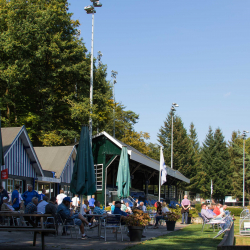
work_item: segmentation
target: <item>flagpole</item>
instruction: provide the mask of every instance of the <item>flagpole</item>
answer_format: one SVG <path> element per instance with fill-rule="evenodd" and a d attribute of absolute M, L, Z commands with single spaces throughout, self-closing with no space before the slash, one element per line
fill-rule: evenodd
<path fill-rule="evenodd" d="M 161 189 L 161 166 L 159 163 L 159 201 L 160 203 Z M 162 149 L 162 145 L 160 148 L 160 156 L 161 158 Z M 161 161 L 160 162 L 161 164 Z"/>
<path fill-rule="evenodd" d="M 212 182 L 212 178 L 211 180 L 211 193 L 210 200 L 210 204 L 212 204 L 212 194 L 213 190 L 212 189 L 213 189 Z"/>

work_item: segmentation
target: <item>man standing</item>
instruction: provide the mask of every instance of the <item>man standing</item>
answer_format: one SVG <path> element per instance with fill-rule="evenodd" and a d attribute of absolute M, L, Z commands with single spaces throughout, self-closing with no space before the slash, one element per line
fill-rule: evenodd
<path fill-rule="evenodd" d="M 19 184 L 16 184 L 15 187 L 15 189 L 12 193 L 12 205 L 16 212 L 17 211 L 20 209 L 19 194 L 19 186 L 20 188 Z"/>
<path fill-rule="evenodd" d="M 76 193 L 74 198 L 72 198 L 72 206 L 74 210 L 76 210 L 80 204 L 80 202 L 79 198 L 77 194 Z"/>
<path fill-rule="evenodd" d="M 65 197 L 68 197 L 64 194 L 64 190 L 62 188 L 60 191 L 60 194 L 57 195 L 56 200 L 58 205 L 60 205 Z"/>
<path fill-rule="evenodd" d="M 80 230 L 82 234 L 82 239 L 88 238 L 87 237 L 87 236 L 84 232 L 84 223 L 89 224 L 85 218 L 80 214 L 73 214 L 73 210 L 70 211 L 70 203 L 72 202 L 70 198 L 71 197 L 66 197 L 62 200 L 64 201 L 58 206 L 57 213 L 61 216 L 63 220 L 69 220 L 69 219 L 72 221 L 67 222 L 67 221 L 65 222 L 69 224 L 73 223 L 72 219 L 73 221 L 74 219 L 74 223 L 80 227 Z"/>
<path fill-rule="evenodd" d="M 92 195 L 92 197 L 89 201 L 89 206 L 92 210 L 94 207 L 95 199 L 95 195 Z"/>
<path fill-rule="evenodd" d="M 41 200 L 37 206 L 37 213 L 41 213 L 44 214 L 45 212 L 45 208 L 48 203 L 47 200 L 48 202 L 48 198 L 49 197 L 45 196 L 44 195 L 43 200 Z"/>
<path fill-rule="evenodd" d="M 187 195 L 184 195 L 184 198 L 181 203 L 182 209 L 181 211 L 182 215 L 182 223 L 180 224 L 184 224 L 184 216 L 185 218 L 185 223 L 188 224 L 188 217 L 190 205 L 190 201 L 187 199 Z"/>
<path fill-rule="evenodd" d="M 43 198 L 46 194 L 46 189 L 42 189 L 42 193 L 40 195 L 40 200 L 43 200 Z"/>
<path fill-rule="evenodd" d="M 29 202 L 30 203 L 31 202 L 33 197 L 36 197 L 39 201 L 40 199 L 40 198 L 39 194 L 35 191 L 34 192 L 33 187 L 32 185 L 28 185 L 28 191 L 24 192 L 22 195 L 22 197 L 24 201 L 24 205 L 27 206 Z"/>

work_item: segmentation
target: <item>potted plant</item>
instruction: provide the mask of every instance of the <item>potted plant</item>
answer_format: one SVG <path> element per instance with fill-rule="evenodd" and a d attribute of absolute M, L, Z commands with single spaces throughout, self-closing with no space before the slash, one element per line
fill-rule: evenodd
<path fill-rule="evenodd" d="M 176 221 L 181 218 L 181 215 L 177 213 L 173 212 L 169 212 L 168 214 L 167 212 L 166 223 L 168 232 L 169 231 L 174 231 L 175 227 Z"/>
<path fill-rule="evenodd" d="M 150 220 L 150 218 L 148 214 L 143 212 L 143 211 L 135 209 L 134 211 L 133 209 L 133 214 L 129 215 L 126 219 L 126 225 L 128 226 L 129 230 L 130 241 L 141 241 L 142 233 L 145 226 L 149 224 L 148 223 Z"/>

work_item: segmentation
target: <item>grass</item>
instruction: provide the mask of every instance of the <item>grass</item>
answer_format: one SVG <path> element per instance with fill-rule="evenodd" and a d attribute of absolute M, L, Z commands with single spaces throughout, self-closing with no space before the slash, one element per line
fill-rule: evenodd
<path fill-rule="evenodd" d="M 235 217 L 236 220 L 234 222 L 234 229 L 235 241 L 235 245 L 250 245 L 250 236 L 240 236 L 239 233 L 239 229 L 240 217 L 239 216 Z"/>
<path fill-rule="evenodd" d="M 173 250 L 180 249 L 187 249 L 191 250 L 200 249 L 217 249 L 217 245 L 219 244 L 222 239 L 222 235 L 215 239 L 212 238 L 217 234 L 218 230 L 217 228 L 214 234 L 213 229 L 207 228 L 207 225 L 202 234 L 201 229 L 201 224 L 193 224 L 178 231 L 162 236 L 149 240 L 143 242 L 139 244 L 129 248 L 129 249 L 134 250 L 152 250 L 156 249 L 158 250 L 163 248 L 168 250 L 175 249 Z"/>

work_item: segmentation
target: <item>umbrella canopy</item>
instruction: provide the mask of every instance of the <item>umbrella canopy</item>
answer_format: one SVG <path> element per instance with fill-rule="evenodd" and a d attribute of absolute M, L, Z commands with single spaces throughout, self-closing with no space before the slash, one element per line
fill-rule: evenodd
<path fill-rule="evenodd" d="M 96 191 L 96 184 L 94 166 L 93 157 L 88 127 L 87 126 L 83 126 L 81 132 L 79 144 L 78 146 L 76 159 L 75 164 L 73 170 L 72 178 L 70 186 L 70 191 L 75 194 L 82 195 L 91 195 L 95 193 Z"/>
<path fill-rule="evenodd" d="M 1 171 L 1 166 L 4 165 L 4 160 L 3 149 L 2 142 L 1 127 L 1 109 L 0 111 L 0 169 Z"/>
<path fill-rule="evenodd" d="M 129 196 L 130 194 L 130 188 L 131 186 L 130 177 L 129 158 L 128 160 L 127 147 L 125 146 L 122 147 L 121 155 L 119 163 L 118 171 L 117 176 L 116 184 L 118 187 L 118 197 L 121 198 L 125 198 Z"/>

